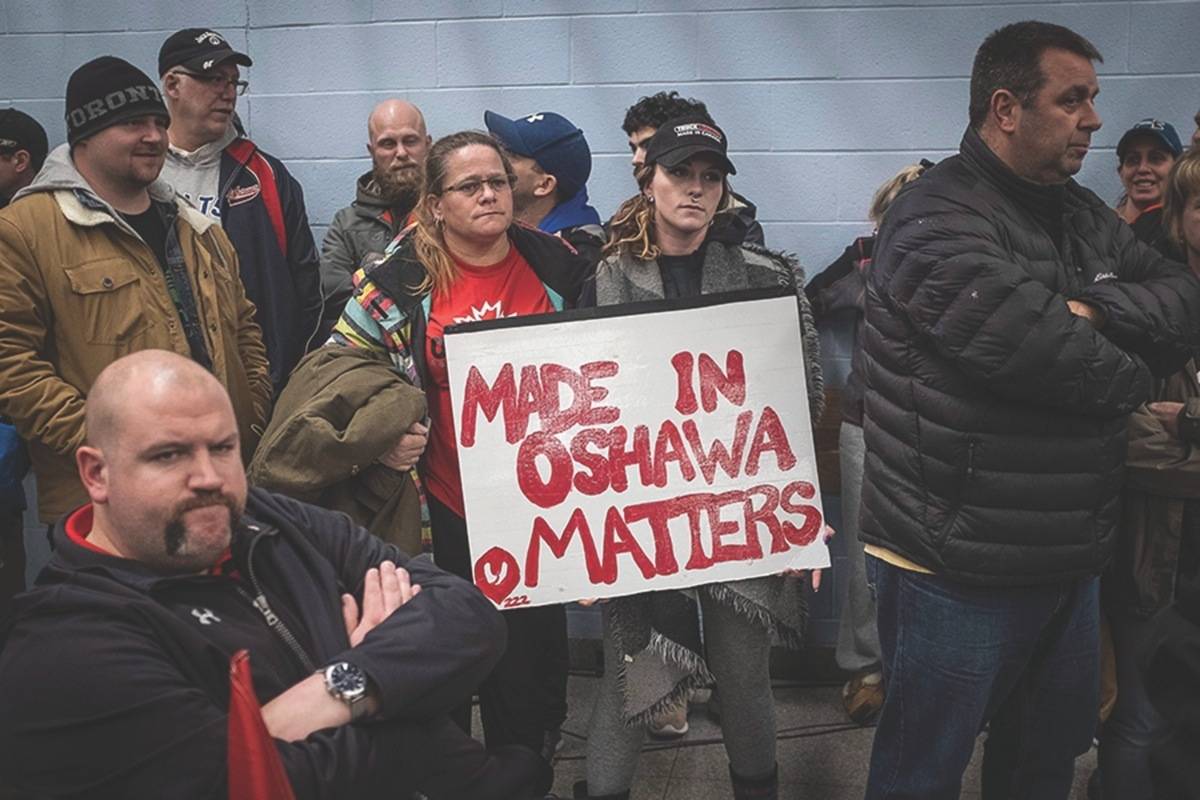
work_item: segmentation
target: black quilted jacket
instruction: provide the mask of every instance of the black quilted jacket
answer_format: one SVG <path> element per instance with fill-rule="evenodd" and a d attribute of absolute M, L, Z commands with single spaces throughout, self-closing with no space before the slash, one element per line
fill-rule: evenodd
<path fill-rule="evenodd" d="M 979 584 L 1035 584 L 1100 573 L 1110 555 L 1117 525 L 1128 414 L 1151 396 L 1152 376 L 1179 369 L 1200 337 L 1200 283 L 1183 267 L 1135 240 L 1133 233 L 1096 195 L 1072 181 L 1060 186 L 1039 186 L 1020 179 L 999 160 L 973 131 L 967 130 L 959 155 L 945 160 L 905 190 L 889 210 L 879 234 L 867 289 L 865 430 L 867 450 L 861 537 L 948 577 Z M 1067 299 L 1082 300 L 1102 309 L 1108 318 L 1101 332 L 1068 311 Z"/>

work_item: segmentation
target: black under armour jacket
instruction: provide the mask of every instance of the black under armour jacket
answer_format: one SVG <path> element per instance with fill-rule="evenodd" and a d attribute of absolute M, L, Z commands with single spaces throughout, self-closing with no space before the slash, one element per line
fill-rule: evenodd
<path fill-rule="evenodd" d="M 505 633 L 499 614 L 473 586 L 436 568 L 426 557 L 412 559 L 352 524 L 348 517 L 254 489 L 221 574 L 162 576 L 136 562 L 97 552 L 67 534 L 61 522 L 54 531 L 55 553 L 33 590 L 17 598 L 14 623 L 0 636 L 0 785 L 22 797 L 151 798 L 225 798 L 230 656 L 239 649 L 249 649 L 256 695 L 264 704 L 320 667 L 343 660 L 360 666 L 378 689 L 381 706 L 377 721 L 319 731 L 300 742 L 275 742 L 296 798 L 397 798 L 428 780 L 442 788 L 430 796 L 464 797 L 454 786 L 474 780 L 471 774 L 446 774 L 438 770 L 483 763 L 463 756 L 473 743 L 452 724 L 446 712 L 467 700 L 502 655 Z M 361 607 L 364 572 L 388 558 L 405 567 L 422 592 L 381 622 L 357 647 L 350 647 L 341 612 L 341 593 L 354 593 Z M 267 619 L 268 611 L 286 626 L 288 636 Z M 470 790 L 472 800 L 487 792 Z"/>
<path fill-rule="evenodd" d="M 1034 584 L 1099 574 L 1111 554 L 1118 519 L 1128 414 L 1150 397 L 1153 375 L 1167 375 L 1183 365 L 1200 336 L 1200 282 L 1182 265 L 1168 260 L 1141 242 L 1095 194 L 1072 181 L 1056 186 L 1033 185 L 1008 169 L 973 130 L 967 130 L 959 154 L 942 162 L 901 193 L 883 220 L 868 281 L 865 342 L 866 364 L 865 432 L 867 449 L 861 524 L 863 539 L 945 576 L 979 584 Z M 1100 331 L 1068 310 L 1068 298 L 1102 309 L 1106 319 Z"/>

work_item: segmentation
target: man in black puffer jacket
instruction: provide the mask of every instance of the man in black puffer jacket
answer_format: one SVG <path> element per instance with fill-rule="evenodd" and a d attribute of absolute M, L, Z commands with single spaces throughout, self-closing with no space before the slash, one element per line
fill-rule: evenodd
<path fill-rule="evenodd" d="M 902 192 L 883 219 L 868 287 L 866 339 L 866 466 L 861 527 L 876 585 L 887 694 L 875 739 L 867 797 L 956 798 L 979 729 L 991 723 L 984 763 L 984 797 L 1065 798 L 1071 787 L 1074 757 L 1090 747 L 1097 707 L 1097 577 L 1110 557 L 1119 510 L 1127 416 L 1150 396 L 1153 378 L 1180 368 L 1198 339 L 1200 285 L 1186 269 L 1141 244 L 1097 196 L 1072 181 L 1101 122 L 1094 107 L 1098 53 L 1090 43 L 1065 27 L 1024 21 L 989 35 L 976 55 L 971 84 L 971 121 L 959 151 Z"/>

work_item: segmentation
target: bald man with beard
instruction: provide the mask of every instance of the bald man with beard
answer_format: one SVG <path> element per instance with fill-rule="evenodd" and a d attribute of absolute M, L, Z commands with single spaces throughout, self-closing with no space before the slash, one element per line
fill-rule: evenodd
<path fill-rule="evenodd" d="M 245 744 L 228 740 L 230 658 L 248 650 L 262 716 L 296 797 L 404 798 L 417 789 L 431 798 L 528 798 L 541 761 L 522 747 L 488 753 L 451 723 L 445 712 L 468 699 L 504 650 L 504 629 L 497 613 L 473 586 L 372 537 L 345 517 L 246 486 L 233 408 L 222 386 L 200 366 L 171 352 L 148 350 L 117 360 L 98 376 L 86 405 L 87 440 L 75 460 L 91 501 L 65 516 L 53 530 L 55 553 L 32 591 L 18 598 L 13 622 L 0 642 L 0 775 L 19 796 L 155 798 L 225 796 L 228 755 Z"/>
<path fill-rule="evenodd" d="M 336 214 L 323 242 L 321 261 L 322 285 L 326 300 L 323 332 L 327 333 L 336 322 L 349 298 L 352 286 L 351 277 L 368 254 L 382 252 L 399 231 L 407 225 L 411 213 L 419 199 L 425 157 L 432 140 L 427 131 L 423 115 L 418 107 L 404 100 L 390 99 L 377 104 L 369 117 L 367 150 L 373 161 L 372 169 L 358 178 L 356 200 Z"/>

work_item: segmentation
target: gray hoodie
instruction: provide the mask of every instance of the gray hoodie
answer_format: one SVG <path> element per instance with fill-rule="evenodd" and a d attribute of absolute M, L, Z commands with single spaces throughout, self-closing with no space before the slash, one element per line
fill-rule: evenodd
<path fill-rule="evenodd" d="M 161 174 L 178 192 L 203 214 L 214 220 L 220 221 L 219 195 L 220 191 L 220 167 L 223 150 L 239 135 L 231 124 L 221 137 L 190 152 L 169 145 L 167 159 Z"/>
<path fill-rule="evenodd" d="M 69 144 L 63 143 L 51 151 L 34 181 L 13 195 L 13 203 L 25 196 L 40 192 L 71 191 L 82 205 L 92 210 L 105 212 L 119 228 L 140 239 L 139 235 L 110 204 L 98 195 L 79 172 L 72 159 Z M 174 188 L 160 175 L 148 188 L 148 193 L 153 200 L 178 206 L 182 204 L 177 198 Z M 202 231 L 208 226 L 196 225 L 196 218 L 189 218 L 195 228 Z"/>

